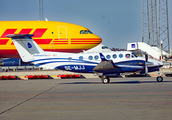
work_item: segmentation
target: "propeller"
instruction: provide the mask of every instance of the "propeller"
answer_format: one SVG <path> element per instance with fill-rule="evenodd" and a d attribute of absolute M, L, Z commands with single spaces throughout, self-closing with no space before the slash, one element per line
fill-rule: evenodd
<path fill-rule="evenodd" d="M 0 58 L 0 66 L 3 66 L 3 60 L 4 59 Z"/>
<path fill-rule="evenodd" d="M 145 51 L 145 75 L 149 74 L 148 73 L 148 65 L 146 64 L 148 61 L 148 55 Z"/>

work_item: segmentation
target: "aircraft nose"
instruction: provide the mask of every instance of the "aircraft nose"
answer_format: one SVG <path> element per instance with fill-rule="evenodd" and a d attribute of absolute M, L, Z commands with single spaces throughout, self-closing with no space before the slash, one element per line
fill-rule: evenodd
<path fill-rule="evenodd" d="M 102 40 L 99 36 L 95 35 L 94 38 L 95 42 L 99 44 L 103 41 Z"/>
<path fill-rule="evenodd" d="M 154 65 L 159 65 L 157 66 L 162 67 L 163 65 L 163 63 L 157 60 L 154 60 Z"/>
<path fill-rule="evenodd" d="M 160 62 L 158 63 L 161 68 L 163 65 L 163 64 L 164 63 Z"/>

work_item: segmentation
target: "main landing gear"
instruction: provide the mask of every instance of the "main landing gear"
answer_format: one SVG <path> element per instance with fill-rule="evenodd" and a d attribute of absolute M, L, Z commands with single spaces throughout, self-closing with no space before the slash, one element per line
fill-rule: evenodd
<path fill-rule="evenodd" d="M 108 77 L 102 76 L 101 79 L 102 83 L 106 84 L 110 82 L 110 78 Z"/>

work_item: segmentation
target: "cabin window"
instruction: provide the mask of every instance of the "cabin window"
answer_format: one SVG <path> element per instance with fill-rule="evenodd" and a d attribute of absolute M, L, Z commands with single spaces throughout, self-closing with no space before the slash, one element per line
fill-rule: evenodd
<path fill-rule="evenodd" d="M 98 60 L 99 58 L 99 56 L 97 55 L 93 57 L 95 58 L 93 59 Z"/>
<path fill-rule="evenodd" d="M 123 56 L 123 54 L 119 54 L 119 57 L 122 58 Z"/>
<path fill-rule="evenodd" d="M 91 60 L 94 58 L 91 56 L 89 56 L 88 59 Z"/>
<path fill-rule="evenodd" d="M 106 58 L 109 59 L 112 57 L 110 55 L 106 55 Z"/>
<path fill-rule="evenodd" d="M 135 57 L 139 57 L 134 53 L 132 53 L 132 57 L 134 58 Z"/>
<path fill-rule="evenodd" d="M 83 56 L 80 56 L 79 59 L 81 62 L 83 60 Z"/>
<path fill-rule="evenodd" d="M 115 54 L 113 54 L 113 58 L 116 59 L 117 57 L 117 55 Z"/>
<path fill-rule="evenodd" d="M 130 58 L 130 54 L 126 54 L 125 56 L 126 58 Z"/>

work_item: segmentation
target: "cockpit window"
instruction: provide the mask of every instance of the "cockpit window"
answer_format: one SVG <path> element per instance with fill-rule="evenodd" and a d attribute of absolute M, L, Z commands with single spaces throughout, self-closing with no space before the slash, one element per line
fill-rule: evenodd
<path fill-rule="evenodd" d="M 88 32 L 89 31 L 85 30 L 85 34 L 88 34 Z"/>
<path fill-rule="evenodd" d="M 102 46 L 102 49 L 108 49 L 108 47 L 106 46 Z"/>
<path fill-rule="evenodd" d="M 84 30 L 82 30 L 81 29 L 80 34 L 84 34 Z"/>
<path fill-rule="evenodd" d="M 94 34 L 89 30 L 88 32 L 91 34 Z"/>
<path fill-rule="evenodd" d="M 80 34 L 94 34 L 89 30 L 82 30 L 81 29 Z"/>
<path fill-rule="evenodd" d="M 135 57 L 139 57 L 134 53 L 132 53 L 132 58 Z"/>

